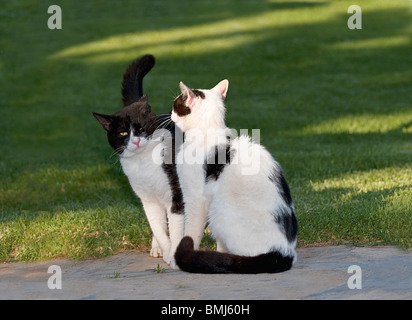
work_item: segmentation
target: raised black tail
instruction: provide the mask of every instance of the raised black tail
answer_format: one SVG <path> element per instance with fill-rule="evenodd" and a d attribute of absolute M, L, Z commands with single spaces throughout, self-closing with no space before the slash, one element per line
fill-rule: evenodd
<path fill-rule="evenodd" d="M 289 270 L 292 266 L 294 258 L 291 256 L 285 256 L 278 252 L 271 252 L 252 257 L 234 255 L 227 253 L 223 253 L 212 251 L 195 251 L 192 238 L 185 236 L 181 241 L 176 251 L 175 256 L 176 263 L 182 271 L 194 273 L 241 273 L 245 274 L 268 273 L 276 273 Z"/>
<path fill-rule="evenodd" d="M 145 55 L 135 60 L 135 61 L 130 64 L 123 76 L 122 87 L 122 91 L 123 103 L 125 107 L 133 103 L 138 101 L 143 95 L 143 90 L 142 81 L 144 77 L 153 67 L 155 63 L 155 59 L 153 55 Z"/>

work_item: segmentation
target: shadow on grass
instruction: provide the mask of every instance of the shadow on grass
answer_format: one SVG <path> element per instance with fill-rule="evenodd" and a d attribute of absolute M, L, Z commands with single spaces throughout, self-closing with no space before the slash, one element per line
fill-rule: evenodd
<path fill-rule="evenodd" d="M 306 197 L 307 203 L 311 208 L 311 212 L 304 212 L 300 216 L 300 246 L 317 244 L 326 245 L 339 245 L 343 244 L 350 245 L 382 245 L 393 244 L 405 249 L 411 248 L 412 220 L 412 215 L 408 213 L 411 203 L 410 198 L 412 193 L 405 191 L 405 187 L 395 187 L 372 191 L 360 192 L 355 188 L 328 188 L 321 191 L 313 191 L 311 197 Z M 330 214 L 321 214 L 327 212 Z"/>

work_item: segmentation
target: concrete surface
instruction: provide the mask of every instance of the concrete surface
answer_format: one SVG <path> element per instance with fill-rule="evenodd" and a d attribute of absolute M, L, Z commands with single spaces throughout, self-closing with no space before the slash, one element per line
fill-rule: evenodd
<path fill-rule="evenodd" d="M 161 259 L 150 258 L 148 253 L 126 252 L 104 259 L 77 262 L 63 259 L 32 263 L 8 263 L 0 264 L 0 299 L 188 299 L 243 299 L 247 300 L 258 299 L 412 299 L 412 253 L 392 247 L 356 247 L 336 246 L 298 249 L 298 261 L 290 271 L 278 274 L 238 275 L 214 275 L 192 274 L 168 269 Z M 48 267 L 55 264 L 61 268 L 61 289 L 49 290 L 48 281 L 58 284 L 54 279 L 59 273 L 48 273 Z M 359 285 L 361 280 L 362 289 L 348 289 L 348 279 Z M 356 264 L 362 272 L 348 273 L 348 267 Z M 159 263 L 161 273 L 154 272 Z"/>

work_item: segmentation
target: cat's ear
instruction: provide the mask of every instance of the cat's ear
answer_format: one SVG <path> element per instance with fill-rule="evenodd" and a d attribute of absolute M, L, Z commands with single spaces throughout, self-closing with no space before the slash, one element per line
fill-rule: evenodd
<path fill-rule="evenodd" d="M 230 82 L 226 79 L 225 79 L 221 81 L 211 90 L 215 90 L 222 96 L 223 100 L 225 99 L 227 94 L 229 83 Z"/>
<path fill-rule="evenodd" d="M 107 131 L 109 131 L 111 123 L 113 122 L 113 117 L 109 115 L 98 114 L 98 113 L 93 112 L 94 117 L 99 121 L 103 128 Z"/>
<path fill-rule="evenodd" d="M 189 108 L 190 107 L 193 105 L 195 97 L 195 95 L 192 90 L 188 87 L 182 82 L 180 82 L 179 85 L 181 92 L 186 99 L 186 104 Z"/>

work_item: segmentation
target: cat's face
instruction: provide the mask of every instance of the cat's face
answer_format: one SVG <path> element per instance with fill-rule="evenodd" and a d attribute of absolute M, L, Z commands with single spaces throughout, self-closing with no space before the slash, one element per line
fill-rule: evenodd
<path fill-rule="evenodd" d="M 225 108 L 223 102 L 226 97 L 229 82 L 227 80 L 223 80 L 211 89 L 191 89 L 182 82 L 180 82 L 180 86 L 181 94 L 175 99 L 173 108 L 171 118 L 180 129 L 185 132 L 191 129 L 202 127 L 201 125 L 214 127 L 215 126 L 219 127 L 224 126 L 224 118 Z"/>
<path fill-rule="evenodd" d="M 156 118 L 155 114 L 151 110 L 145 95 L 139 101 L 123 108 L 119 111 L 111 115 L 105 115 L 94 113 L 93 114 L 107 132 L 107 135 L 109 143 L 115 151 L 117 153 L 122 157 L 130 157 L 143 151 L 149 142 L 150 137 L 155 129 L 154 125 Z"/>

